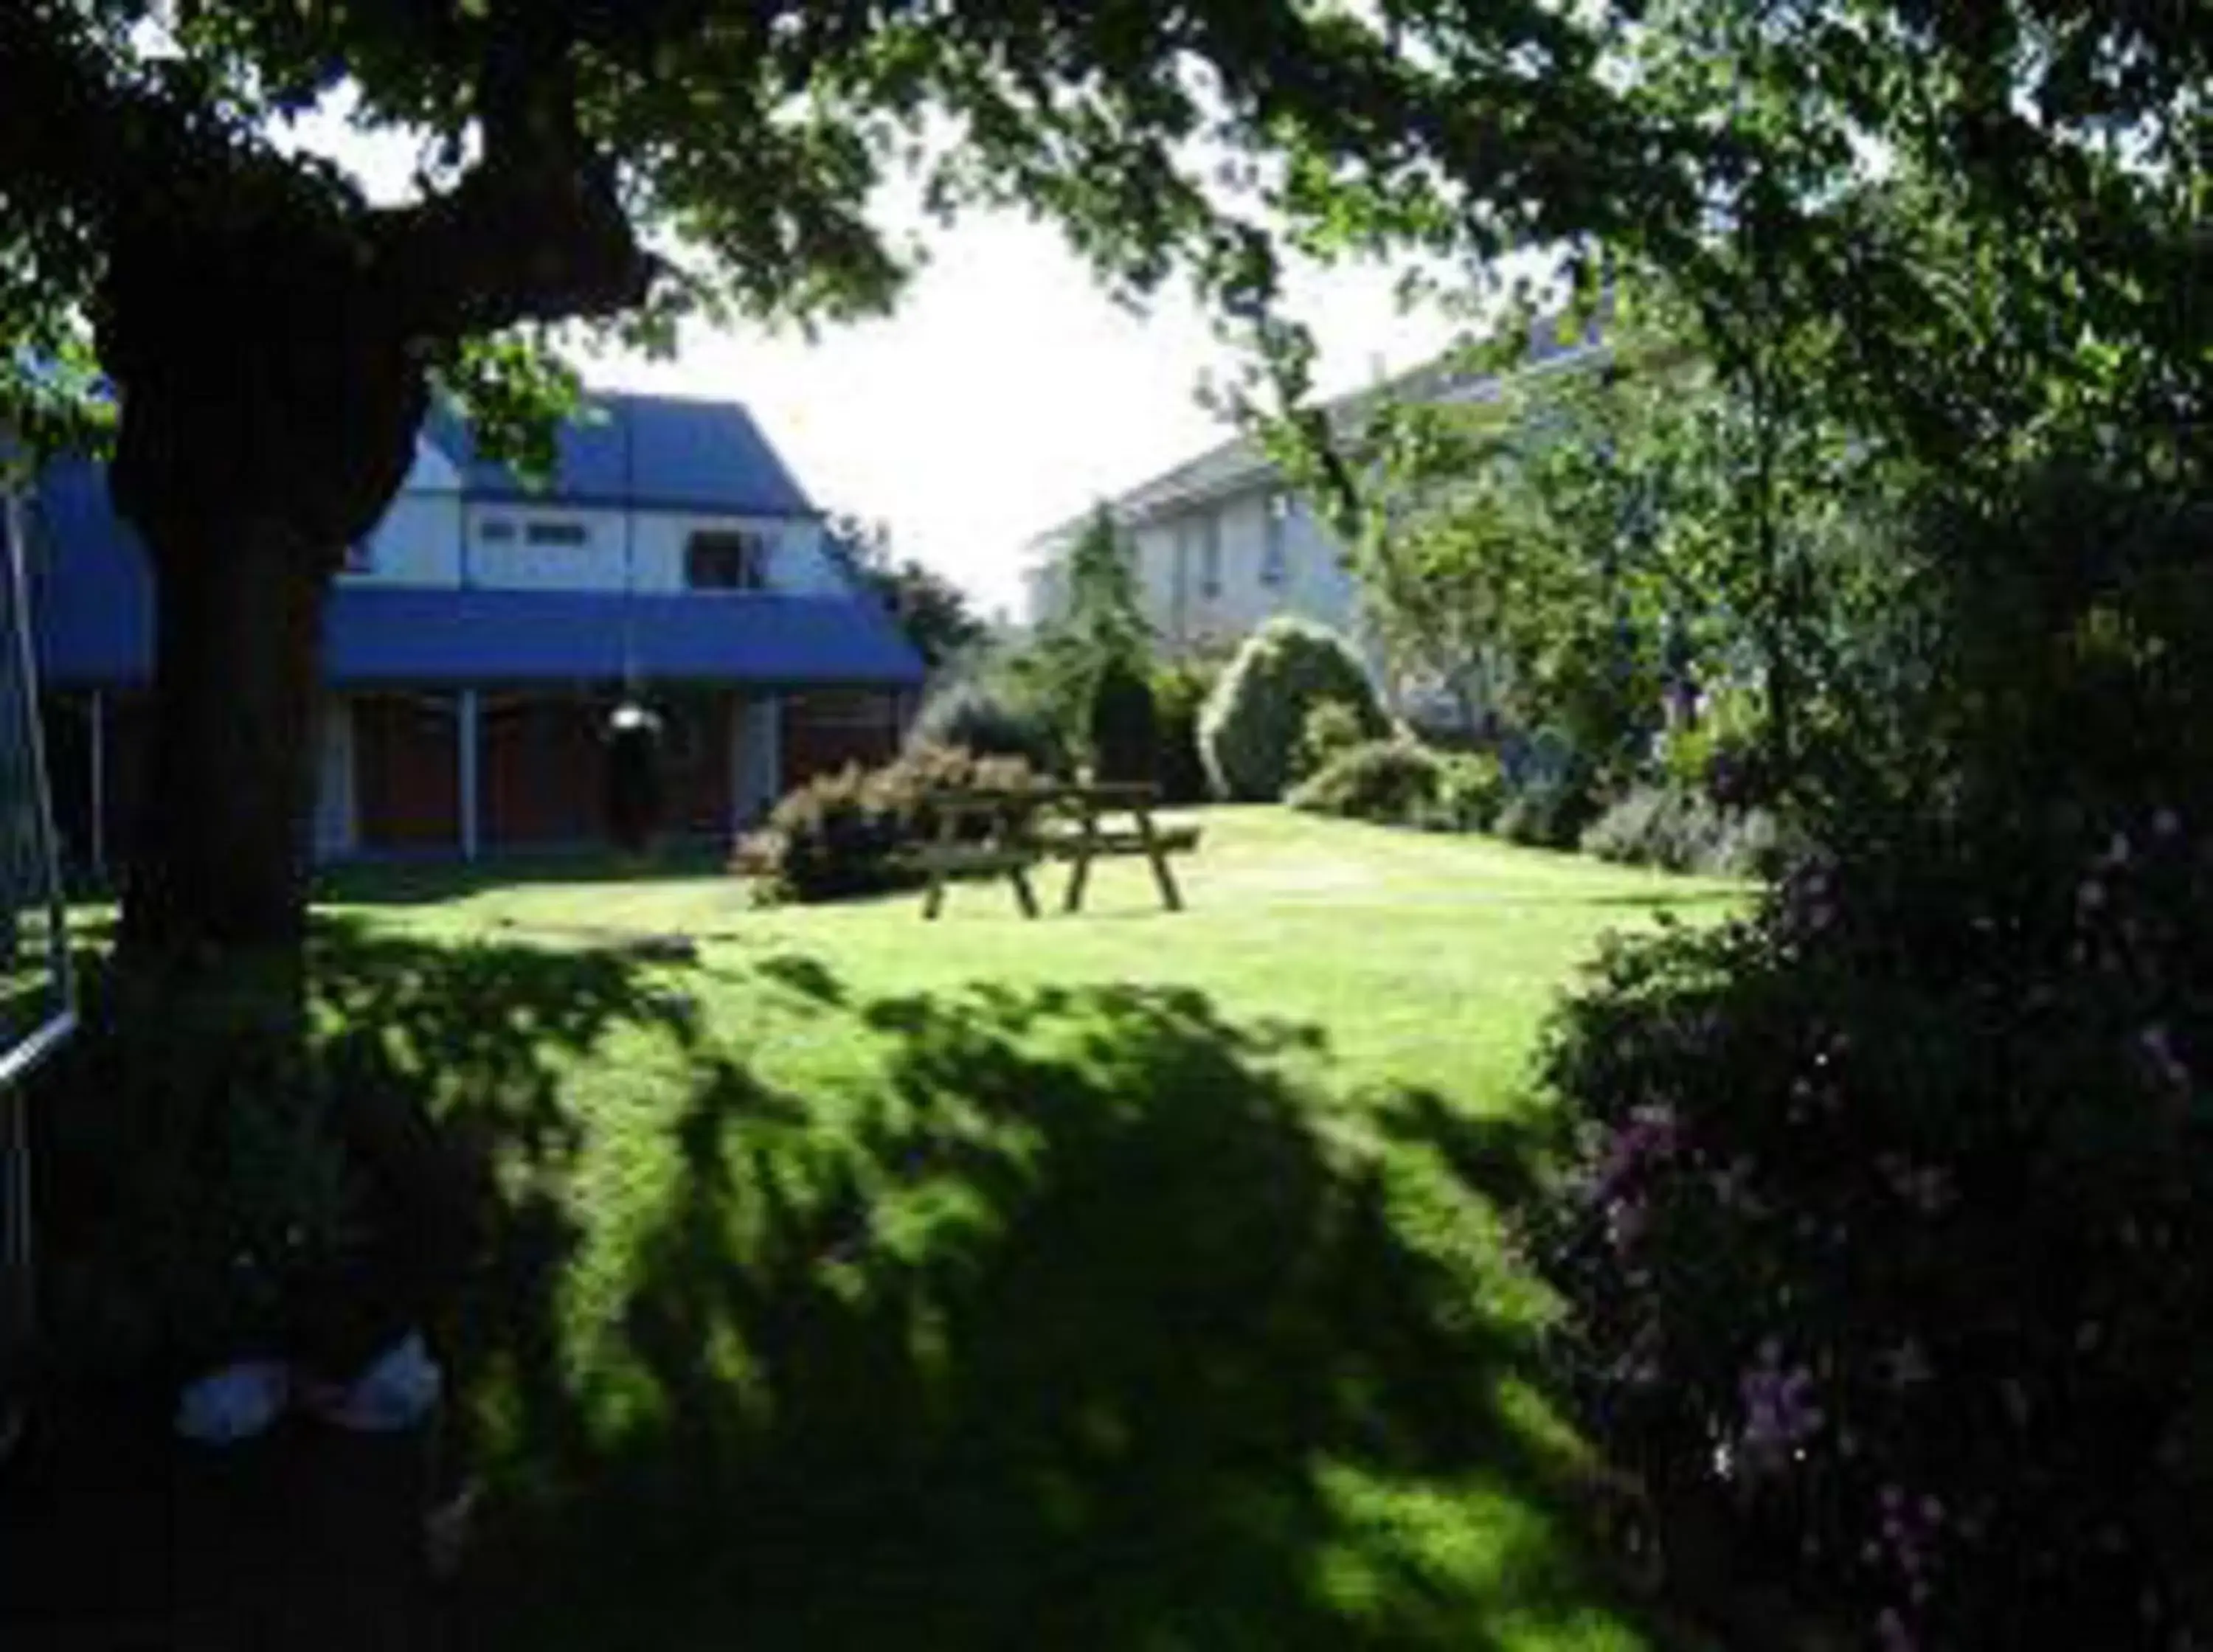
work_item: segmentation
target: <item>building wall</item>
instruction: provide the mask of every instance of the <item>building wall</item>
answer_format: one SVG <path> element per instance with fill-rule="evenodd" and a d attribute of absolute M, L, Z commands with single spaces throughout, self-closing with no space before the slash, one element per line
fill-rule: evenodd
<path fill-rule="evenodd" d="M 851 588 L 842 566 L 826 548 L 820 524 L 810 519 L 783 519 L 640 510 L 626 526 L 624 510 L 564 504 L 558 501 L 466 500 L 454 493 L 412 491 L 399 496 L 369 537 L 366 565 L 344 576 L 350 582 L 371 585 L 456 586 L 465 583 L 486 588 L 621 591 L 627 582 L 640 593 L 673 593 L 686 590 L 686 547 L 692 534 L 701 530 L 756 533 L 768 543 L 770 589 L 824 597 L 845 594 Z M 581 544 L 532 544 L 532 523 L 568 524 L 583 531 Z M 506 538 L 488 537 L 487 524 L 505 526 Z"/>
<path fill-rule="evenodd" d="M 1264 579 L 1271 487 L 1262 485 L 1217 499 L 1161 512 L 1129 529 L 1129 544 L 1145 611 L 1164 646 L 1172 651 L 1232 646 L 1265 620 L 1285 613 L 1308 618 L 1362 640 L 1357 588 L 1332 538 L 1302 501 L 1289 500 L 1283 524 L 1283 570 L 1278 583 Z M 1027 578 L 1033 624 L 1058 617 L 1066 608 L 1064 561 L 1072 540 L 1046 546 Z M 1215 589 L 1206 588 L 1204 548 L 1210 523 L 1219 541 L 1219 581 Z"/>

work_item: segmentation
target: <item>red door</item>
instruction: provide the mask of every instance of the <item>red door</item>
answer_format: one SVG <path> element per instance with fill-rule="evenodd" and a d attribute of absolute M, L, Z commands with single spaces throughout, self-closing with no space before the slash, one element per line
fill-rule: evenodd
<path fill-rule="evenodd" d="M 788 695 L 783 699 L 780 733 L 783 790 L 789 791 L 819 774 L 835 771 L 854 764 L 867 769 L 885 764 L 896 755 L 899 735 L 896 701 L 892 694 L 875 690 L 821 690 Z"/>
<path fill-rule="evenodd" d="M 596 701 L 576 696 L 513 693 L 484 698 L 480 739 L 480 779 L 485 841 L 493 846 L 546 846 L 589 843 L 604 837 L 603 804 L 605 752 L 602 730 L 607 711 Z"/>
<path fill-rule="evenodd" d="M 448 693 L 361 695 L 351 702 L 360 842 L 369 850 L 458 849 L 460 839 L 459 739 L 456 698 Z"/>

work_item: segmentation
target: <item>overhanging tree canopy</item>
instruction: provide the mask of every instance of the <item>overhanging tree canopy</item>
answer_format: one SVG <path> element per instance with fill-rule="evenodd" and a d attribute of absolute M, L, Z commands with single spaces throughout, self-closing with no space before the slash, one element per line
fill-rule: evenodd
<path fill-rule="evenodd" d="M 1230 3 L 743 3 L 741 0 L 352 0 L 346 5 L 277 6 L 207 0 L 21 0 L 0 11 L 0 401 L 20 431 L 52 442 L 92 422 L 82 389 L 96 369 L 120 392 L 112 485 L 150 547 L 160 584 L 152 830 L 125 896 L 125 939 L 148 952 L 296 942 L 303 902 L 298 824 L 309 785 L 305 751 L 322 598 L 341 547 L 374 522 L 401 481 L 433 378 L 445 378 L 479 418 L 514 436 L 546 381 L 516 332 L 585 319 L 666 345 L 680 314 L 810 322 L 882 309 L 909 263 L 872 211 L 880 182 L 916 161 L 932 206 L 1013 203 L 1054 218 L 1110 284 L 1143 291 L 1181 266 L 1236 314 L 1258 314 L 1273 288 L 1275 260 L 1262 213 L 1314 240 L 1363 231 L 1339 216 L 1346 183 L 1417 211 L 1429 243 L 1495 249 L 1519 237 L 1588 226 L 1635 145 L 1611 129 L 1592 36 L 1541 5 L 1357 9 Z M 345 93 L 363 125 L 416 134 L 424 146 L 417 199 L 377 205 L 343 167 L 283 143 L 286 120 Z"/>

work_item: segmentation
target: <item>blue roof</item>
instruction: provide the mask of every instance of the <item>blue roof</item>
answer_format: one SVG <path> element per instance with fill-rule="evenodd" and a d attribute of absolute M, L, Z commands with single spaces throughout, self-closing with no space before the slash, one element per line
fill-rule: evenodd
<path fill-rule="evenodd" d="M 619 593 L 346 587 L 334 592 L 326 631 L 326 674 L 333 683 L 616 680 L 630 676 L 793 686 L 830 683 L 909 686 L 921 681 L 923 665 L 908 640 L 871 600 L 762 593 L 714 593 L 628 595 Z"/>
<path fill-rule="evenodd" d="M 643 507 L 775 516 L 814 515 L 815 509 L 744 407 L 735 403 L 625 394 L 587 394 L 585 415 L 564 424 L 557 434 L 558 470 L 548 488 L 532 491 L 508 467 L 479 457 L 466 426 L 448 410 L 433 412 L 427 433 L 461 470 L 465 494 L 493 497 L 555 497 L 576 503 L 626 503 Z"/>
<path fill-rule="evenodd" d="M 655 594 L 351 585 L 334 588 L 326 615 L 326 677 L 334 685 L 616 680 L 630 676 L 764 685 L 915 685 L 924 677 L 923 661 L 883 607 L 868 597 L 738 592 Z M 154 633 L 152 585 L 143 550 L 135 533 L 113 513 L 103 470 L 86 460 L 62 460 L 41 472 L 36 503 L 45 552 L 36 558 L 35 623 L 41 674 L 52 682 L 121 685 L 149 678 Z"/>

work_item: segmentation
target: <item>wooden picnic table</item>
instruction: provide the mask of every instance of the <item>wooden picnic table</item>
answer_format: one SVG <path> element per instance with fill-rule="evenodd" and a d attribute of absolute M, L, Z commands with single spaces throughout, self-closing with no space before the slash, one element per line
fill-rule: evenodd
<path fill-rule="evenodd" d="M 1149 784 L 1125 783 L 1054 783 L 1018 788 L 952 789 L 931 793 L 927 800 L 940 820 L 936 839 L 923 851 L 930 878 L 922 914 L 933 920 L 942 911 L 948 876 L 962 872 L 1005 873 L 1025 916 L 1035 919 L 1040 910 L 1027 874 L 1046 858 L 1064 858 L 1072 863 L 1062 910 L 1079 912 L 1094 858 L 1140 853 L 1148 859 L 1164 908 L 1182 911 L 1182 897 L 1167 863 L 1167 855 L 1196 848 L 1197 828 L 1162 829 L 1152 819 L 1158 790 Z M 1110 830 L 1101 823 L 1106 816 L 1127 815 L 1131 825 Z"/>

